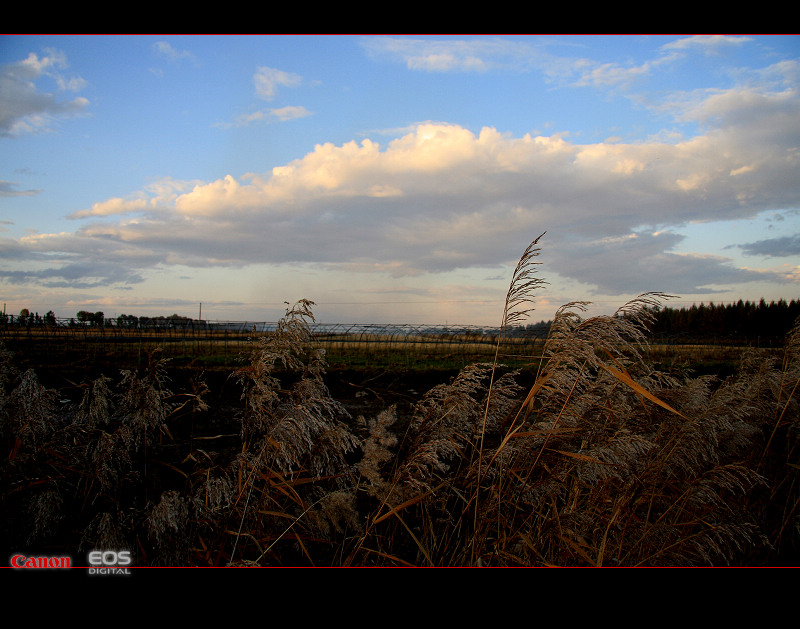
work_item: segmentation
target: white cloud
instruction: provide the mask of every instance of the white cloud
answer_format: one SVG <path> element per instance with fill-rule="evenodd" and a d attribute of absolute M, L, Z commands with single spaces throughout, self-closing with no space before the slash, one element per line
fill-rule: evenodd
<path fill-rule="evenodd" d="M 749 37 L 741 36 L 713 35 L 696 35 L 679 39 L 665 44 L 662 49 L 668 51 L 677 51 L 700 50 L 707 54 L 717 54 L 721 49 L 736 46 L 741 46 L 753 40 Z"/>
<path fill-rule="evenodd" d="M 214 126 L 223 128 L 244 127 L 254 124 L 273 121 L 284 122 L 311 116 L 312 112 L 303 106 L 292 106 L 288 105 L 283 107 L 260 109 L 239 115 L 231 122 L 218 123 Z M 261 99 L 270 101 L 277 97 L 278 87 L 296 87 L 302 83 L 302 77 L 295 74 L 269 67 L 259 67 L 253 77 L 256 96 Z"/>
<path fill-rule="evenodd" d="M 478 38 L 470 40 L 446 40 L 431 38 L 398 38 L 382 36 L 363 38 L 361 44 L 367 52 L 377 58 L 383 57 L 403 63 L 411 70 L 431 72 L 485 72 L 493 68 L 515 65 L 535 54 L 528 45 L 498 38 Z"/>
<path fill-rule="evenodd" d="M 29 196 L 37 194 L 41 191 L 39 190 L 18 190 L 16 182 L 4 181 L 0 180 L 0 197 L 23 196 Z"/>
<path fill-rule="evenodd" d="M 649 74 L 651 70 L 649 64 L 644 64 L 639 66 L 627 67 L 617 64 L 608 63 L 600 65 L 592 64 L 588 67 L 583 67 L 584 63 L 577 66 L 579 73 L 579 79 L 575 81 L 574 86 L 591 86 L 608 87 L 627 86 L 633 82 Z"/>
<path fill-rule="evenodd" d="M 259 67 L 254 75 L 253 79 L 257 96 L 265 100 L 271 100 L 275 98 L 278 87 L 295 87 L 301 84 L 303 78 L 296 74 L 269 67 Z"/>
<path fill-rule="evenodd" d="M 269 113 L 271 116 L 276 118 L 281 121 L 287 121 L 306 117 L 312 115 L 312 113 L 302 106 L 284 106 L 286 107 L 271 109 Z"/>
<path fill-rule="evenodd" d="M 43 57 L 31 52 L 26 59 L 0 67 L 0 135 L 9 137 L 48 130 L 55 120 L 82 114 L 88 108 L 89 102 L 84 96 L 61 101 L 55 93 L 42 91 L 36 83 L 44 77 L 52 80 L 59 92 L 69 91 L 74 92 L 85 88 L 86 82 L 79 77 L 65 75 L 64 71 L 68 68 L 66 57 L 61 51 L 48 50 Z"/>
<path fill-rule="evenodd" d="M 161 207 L 165 207 L 173 203 L 181 195 L 202 183 L 198 181 L 182 181 L 169 178 L 165 178 L 150 184 L 143 190 L 126 198 L 117 197 L 94 203 L 90 209 L 74 212 L 67 218 L 80 219 L 92 217 L 111 216 L 156 211 Z"/>
<path fill-rule="evenodd" d="M 284 122 L 307 117 L 314 114 L 302 106 L 287 106 L 281 108 L 263 109 L 247 114 L 243 114 L 237 117 L 233 123 L 228 123 L 216 125 L 224 128 L 231 127 L 244 127 L 252 124 L 275 121 Z"/>
<path fill-rule="evenodd" d="M 153 52 L 160 57 L 164 58 L 171 62 L 178 62 L 183 60 L 196 61 L 196 59 L 191 52 L 184 50 L 180 51 L 175 48 L 167 41 L 158 41 L 153 44 L 152 47 Z"/>

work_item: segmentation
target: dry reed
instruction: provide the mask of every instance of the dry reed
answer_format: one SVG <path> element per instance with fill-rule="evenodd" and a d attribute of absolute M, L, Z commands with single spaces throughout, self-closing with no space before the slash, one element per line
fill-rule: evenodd
<path fill-rule="evenodd" d="M 391 405 L 358 425 L 325 385 L 325 356 L 315 348 L 310 330 L 313 302 L 303 300 L 288 309 L 276 331 L 253 339 L 247 365 L 232 374 L 241 389 L 238 435 L 208 437 L 211 441 L 175 438 L 187 418 L 206 417 L 208 388 L 200 381 L 190 393 L 172 393 L 167 363 L 154 352 L 144 373 L 122 371 L 116 383 L 102 376 L 81 385 L 82 399 L 66 406 L 28 370 L 17 371 L 12 356 L 0 347 L 0 434 L 8 452 L 2 474 L 2 532 L 7 545 L 53 544 L 59 538 L 83 551 L 94 548 L 135 548 L 137 565 L 717 566 L 794 561 L 798 548 L 798 452 L 800 360 L 800 325 L 792 328 L 782 356 L 754 351 L 743 355 L 739 371 L 724 379 L 694 375 L 684 367 L 658 368 L 648 349 L 648 326 L 667 295 L 648 292 L 607 316 L 586 317 L 587 302 L 566 303 L 555 317 L 540 360 L 524 369 L 510 370 L 498 361 L 472 364 L 447 383 L 438 384 L 409 408 Z M 513 274 L 503 310 L 501 332 L 524 321 L 545 283 L 537 277 L 540 236 L 525 250 Z"/>

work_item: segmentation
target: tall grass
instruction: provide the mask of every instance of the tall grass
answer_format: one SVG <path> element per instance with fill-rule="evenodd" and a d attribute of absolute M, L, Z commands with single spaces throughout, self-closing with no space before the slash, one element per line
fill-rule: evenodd
<path fill-rule="evenodd" d="M 8 454 L 2 477 L 3 534 L 9 547 L 62 543 L 67 549 L 124 548 L 135 550 L 137 565 L 562 566 L 684 566 L 757 565 L 796 561 L 798 546 L 798 384 L 800 380 L 800 326 L 791 330 L 782 356 L 753 349 L 742 356 L 739 370 L 730 377 L 695 376 L 686 365 L 657 369 L 648 349 L 648 326 L 667 295 L 648 292 L 607 316 L 586 317 L 587 302 L 570 303 L 558 310 L 540 360 L 522 369 L 508 369 L 499 360 L 470 365 L 410 406 L 388 406 L 372 417 L 352 417 L 325 385 L 325 357 L 312 342 L 313 302 L 303 300 L 288 309 L 275 334 L 253 339 L 246 365 L 230 375 L 241 394 L 234 435 L 195 434 L 200 426 L 216 425 L 206 401 L 210 391 L 200 380 L 188 394 L 172 392 L 166 361 L 154 353 L 143 374 L 124 370 L 115 380 L 103 377 L 82 384 L 83 399 L 65 406 L 29 370 L 19 374 L 7 352 L 0 363 L 0 428 Z M 501 331 L 524 320 L 546 283 L 537 276 L 540 236 L 525 250 L 513 274 L 503 310 Z"/>

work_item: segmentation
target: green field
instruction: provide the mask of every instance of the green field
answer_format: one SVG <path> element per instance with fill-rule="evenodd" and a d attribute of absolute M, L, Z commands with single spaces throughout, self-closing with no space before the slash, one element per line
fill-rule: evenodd
<path fill-rule="evenodd" d="M 150 353 L 157 349 L 175 365 L 205 370 L 234 368 L 242 363 L 254 342 L 269 336 L 271 332 L 170 329 L 157 331 L 120 329 L 113 326 L 81 328 L 62 326 L 23 327 L 6 325 L 0 328 L 0 341 L 33 366 L 59 368 L 79 368 L 87 365 L 114 369 L 119 366 L 140 367 L 146 364 Z M 537 362 L 542 353 L 545 339 L 537 337 L 515 337 L 502 339 L 498 350 L 496 336 L 471 334 L 380 333 L 380 326 L 372 326 L 378 331 L 374 333 L 312 333 L 313 347 L 325 350 L 327 363 L 331 369 L 386 369 L 443 370 L 459 369 L 473 363 L 493 360 L 497 350 L 499 361 L 514 368 Z M 652 359 L 661 364 L 688 361 L 706 370 L 715 364 L 728 371 L 737 362 L 749 343 L 725 344 L 688 342 L 674 343 L 652 342 L 646 349 Z"/>
<path fill-rule="evenodd" d="M 11 349 L 28 358 L 32 365 L 65 367 L 89 364 L 113 367 L 117 365 L 141 366 L 146 363 L 148 354 L 157 348 L 176 364 L 206 369 L 235 367 L 260 338 L 267 338 L 273 332 L 186 330 L 121 330 L 112 326 L 93 328 L 47 327 L 32 328 L 7 326 L 0 330 L 0 339 Z M 461 334 L 387 334 L 380 333 L 333 334 L 325 332 L 313 334 L 313 347 L 325 350 L 328 364 L 333 368 L 379 369 L 384 368 L 420 369 L 450 369 L 463 367 L 471 363 L 493 359 L 496 349 L 496 337 Z M 541 353 L 542 341 L 537 339 L 511 338 L 501 342 L 500 354 L 504 362 L 518 366 Z"/>

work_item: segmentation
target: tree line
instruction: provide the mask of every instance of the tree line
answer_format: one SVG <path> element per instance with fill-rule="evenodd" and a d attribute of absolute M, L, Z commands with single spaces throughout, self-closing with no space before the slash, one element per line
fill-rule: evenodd
<path fill-rule="evenodd" d="M 76 316 L 68 319 L 58 318 L 52 310 L 48 311 L 44 316 L 40 316 L 38 312 L 35 313 L 24 307 L 18 315 L 0 313 L 0 324 L 7 324 L 30 327 L 65 325 L 72 326 L 91 326 L 102 327 L 107 325 L 119 327 L 131 328 L 159 326 L 164 327 L 165 324 L 182 325 L 195 321 L 191 318 L 175 314 L 169 316 L 145 317 L 124 314 L 108 319 L 102 311 L 94 312 L 82 310 L 76 313 Z"/>
<path fill-rule="evenodd" d="M 781 344 L 800 316 L 800 300 L 794 299 L 790 301 L 783 299 L 767 302 L 763 298 L 758 302 L 741 300 L 729 304 L 702 303 L 680 308 L 665 307 L 650 310 L 654 319 L 651 329 L 652 338 L 657 341 L 698 342 L 722 342 L 770 344 Z M 510 334 L 547 337 L 552 321 L 541 321 L 535 324 L 515 327 Z"/>
<path fill-rule="evenodd" d="M 685 338 L 703 340 L 723 340 L 768 343 L 781 343 L 800 315 L 800 300 L 794 299 L 790 301 L 783 299 L 767 303 L 763 298 L 757 302 L 739 300 L 738 302 L 726 304 L 702 303 L 680 308 L 666 307 L 654 313 L 655 321 L 652 331 L 655 337 L 670 338 Z"/>
<path fill-rule="evenodd" d="M 654 321 L 652 332 L 654 338 L 681 341 L 781 343 L 800 315 L 800 299 L 771 301 L 767 303 L 763 297 L 759 302 L 742 300 L 726 304 L 702 303 L 680 308 L 665 307 L 653 311 Z M 94 326 L 111 325 L 122 328 L 138 328 L 188 325 L 196 320 L 176 314 L 168 316 L 148 317 L 123 314 L 113 319 L 107 319 L 103 312 L 82 311 L 69 320 L 69 325 Z M 56 318 L 52 310 L 41 316 L 24 308 L 17 316 L 0 313 L 0 324 L 11 324 L 33 326 L 63 325 L 62 320 Z M 547 336 L 551 321 L 541 321 L 534 324 L 516 326 L 506 332 L 506 336 Z"/>

